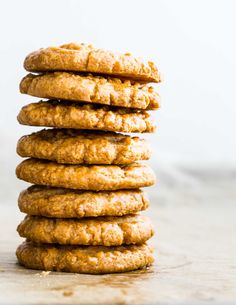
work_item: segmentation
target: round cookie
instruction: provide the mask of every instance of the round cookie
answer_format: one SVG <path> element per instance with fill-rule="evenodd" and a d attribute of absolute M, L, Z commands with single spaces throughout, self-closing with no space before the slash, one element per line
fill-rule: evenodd
<path fill-rule="evenodd" d="M 114 247 L 92 246 L 85 246 L 81 247 L 77 246 L 42 245 L 36 245 L 31 242 L 24 242 L 16 249 L 16 255 L 20 264 L 27 268 L 49 271 L 59 271 L 79 273 L 100 274 L 131 271 L 149 266 L 153 263 L 154 259 L 153 254 L 153 248 L 146 244 Z"/>
<path fill-rule="evenodd" d="M 93 190 L 97 191 L 102 190 L 109 190 L 130 189 L 144 187 L 152 185 L 155 183 L 155 175 L 152 169 L 147 165 L 135 163 L 121 166 L 117 165 L 65 165 L 38 159 L 27 159 L 18 165 L 16 169 L 16 174 L 18 178 L 34 184 L 85 190 Z"/>
<path fill-rule="evenodd" d="M 23 78 L 20 84 L 20 92 L 26 94 L 42 98 L 58 99 L 74 101 L 79 103 L 83 102 L 103 104 L 107 105 L 141 109 L 154 109 L 158 108 L 160 99 L 159 95 L 155 92 L 154 88 L 149 86 L 138 83 L 133 83 L 128 80 L 122 80 L 114 78 L 106 78 L 99 76 L 85 75 L 81 75 L 65 72 L 55 72 L 53 73 L 49 73 L 37 75 L 29 74 Z"/>
<path fill-rule="evenodd" d="M 135 213 L 147 209 L 149 205 L 149 201 L 146 195 L 143 191 L 139 190 L 104 191 L 98 192 L 72 190 L 68 189 L 56 188 L 41 186 L 32 186 L 21 192 L 18 199 L 18 204 L 21 212 L 31 215 L 59 218 L 77 218 L 86 217 L 109 216 L 120 216 Z"/>
<path fill-rule="evenodd" d="M 41 102 L 28 104 L 22 108 L 17 118 L 19 122 L 24 125 L 53 127 L 62 128 L 87 129 L 101 130 L 117 132 L 155 132 L 155 125 L 151 118 L 149 113 L 145 111 L 139 111 L 127 108 L 119 108 L 106 106 L 87 104 L 82 105 L 77 103 L 53 101 L 46 101 L 48 102 L 39 101 Z"/>
<path fill-rule="evenodd" d="M 42 48 L 37 51 L 30 53 L 26 58 L 24 62 L 24 68 L 29 71 L 33 72 L 52 71 L 64 71 L 87 72 L 91 72 L 99 74 L 104 74 L 121 77 L 127 77 L 129 78 L 147 82 L 160 82 L 160 75 L 154 63 L 150 61 L 146 62 L 139 58 L 134 57 L 129 53 L 122 54 L 117 52 L 113 52 L 106 50 L 96 48 L 90 44 L 82 44 L 70 43 L 57 47 Z"/>
<path fill-rule="evenodd" d="M 146 160 L 150 158 L 151 152 L 149 144 L 143 139 L 136 137 L 132 137 L 125 135 L 109 132 L 90 132 L 81 130 L 69 129 L 49 129 L 37 132 L 30 135 L 24 136 L 18 141 L 17 148 L 17 153 L 23 157 L 30 157 L 51 160 L 59 163 L 72 164 L 128 164 L 140 160 Z"/>
<path fill-rule="evenodd" d="M 19 224 L 17 230 L 20 236 L 36 243 L 48 243 L 46 244 L 54 243 L 64 245 L 87 245 L 96 246 L 100 245 L 105 246 L 119 246 L 125 244 L 142 244 L 153 236 L 154 230 L 150 221 L 147 217 L 139 215 L 127 215 L 129 216 L 117 217 L 103 217 L 74 219 L 64 219 L 50 218 L 35 216 L 26 216 L 24 220 Z"/>

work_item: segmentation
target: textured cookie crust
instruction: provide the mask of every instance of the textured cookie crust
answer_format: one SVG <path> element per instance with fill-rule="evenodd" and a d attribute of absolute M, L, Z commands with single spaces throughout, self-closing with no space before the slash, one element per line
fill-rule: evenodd
<path fill-rule="evenodd" d="M 149 201 L 146 195 L 143 191 L 139 190 L 106 191 L 101 192 L 83 191 L 74 190 L 41 186 L 32 186 L 21 192 L 18 199 L 18 204 L 21 212 L 31 215 L 59 218 L 77 218 L 86 217 L 109 216 L 121 216 L 135 213 L 147 209 L 149 205 Z"/>
<path fill-rule="evenodd" d="M 143 243 L 153 236 L 154 230 L 150 221 L 147 217 L 139 215 L 128 215 L 130 216 L 116 217 L 103 217 L 74 219 L 58 219 L 35 216 L 26 216 L 24 220 L 19 224 L 17 230 L 20 236 L 37 243 L 53 243 L 65 245 L 91 245 L 95 246 L 99 245 L 108 246 L 119 246 L 125 244 L 139 244 Z"/>
<path fill-rule="evenodd" d="M 97 49 L 91 45 L 80 43 L 82 44 L 71 43 L 69 44 L 65 44 L 59 47 L 55 47 L 43 48 L 29 54 L 24 61 L 24 65 L 25 69 L 32 72 L 49 71 L 66 71 L 89 72 L 129 78 L 147 82 L 160 82 L 160 75 L 154 63 L 150 61 L 146 62 L 139 58 L 136 58 L 129 53 L 122 54 L 101 49 Z"/>
<path fill-rule="evenodd" d="M 74 164 L 129 164 L 136 161 L 149 159 L 151 155 L 151 148 L 147 141 L 139 138 L 110 132 L 93 132 L 71 129 L 50 129 L 46 130 L 42 130 L 33 134 L 24 136 L 18 141 L 17 148 L 17 153 L 23 157 L 30 157 L 51 160 L 59 163 Z"/>
<path fill-rule="evenodd" d="M 69 100 L 79 102 L 95 103 L 115 106 L 124 107 L 146 109 L 155 109 L 159 107 L 159 102 L 160 98 L 159 96 L 152 87 L 138 83 L 132 83 L 128 80 L 121 81 L 123 80 L 112 78 L 105 78 L 100 76 L 82 75 L 64 72 L 56 72 L 52 73 L 49 73 L 37 75 L 29 74 L 23 78 L 20 84 L 20 89 L 21 93 L 43 98 Z"/>
<path fill-rule="evenodd" d="M 92 246 L 67 246 L 45 245 L 36 245 L 31 242 L 24 242 L 17 248 L 16 253 L 19 263 L 27 268 L 49 271 L 59 271 L 79 273 L 102 274 L 107 273 L 124 272 L 139 269 L 150 265 L 154 262 L 153 252 L 153 248 L 146 244 L 114 247 Z"/>
<path fill-rule="evenodd" d="M 34 159 L 27 159 L 18 165 L 16 169 L 16 174 L 18 178 L 34 184 L 44 185 L 74 189 L 91 190 L 99 191 L 100 190 L 114 190 L 138 188 L 153 185 L 155 182 L 155 175 L 152 169 L 146 165 L 136 163 L 121 166 L 115 165 L 64 165 L 44 160 Z"/>
<path fill-rule="evenodd" d="M 77 103 L 50 101 L 45 102 L 41 101 L 41 102 L 29 104 L 22 108 L 17 118 L 19 122 L 24 125 L 53 127 L 62 128 L 87 129 L 101 130 L 117 132 L 155 132 L 155 125 L 147 111 L 139 111 L 126 108 L 119 108 L 107 106 L 101 106 L 88 104 L 82 105 Z"/>

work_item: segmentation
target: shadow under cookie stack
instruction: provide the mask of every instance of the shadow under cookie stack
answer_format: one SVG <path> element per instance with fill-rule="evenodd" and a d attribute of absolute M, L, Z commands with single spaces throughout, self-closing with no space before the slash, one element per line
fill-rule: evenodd
<path fill-rule="evenodd" d="M 155 175 L 150 167 L 136 161 L 149 160 L 151 153 L 150 148 L 146 140 L 119 133 L 131 133 L 154 132 L 156 127 L 147 111 L 159 108 L 159 95 L 147 83 L 160 81 L 159 73 L 154 63 L 142 61 L 129 54 L 120 54 L 96 48 L 90 45 L 80 44 L 68 44 L 60 47 L 41 49 L 28 55 L 23 65 L 27 71 L 32 72 L 23 78 L 20 84 L 21 93 L 49 100 L 29 104 L 23 107 L 18 116 L 19 123 L 25 125 L 51 127 L 22 137 L 17 143 L 17 152 L 20 156 L 29 158 L 18 165 L 16 172 L 17 177 L 34 185 L 20 193 L 18 202 L 20 210 L 27 215 L 17 228 L 19 235 L 27 240 L 17 248 L 16 253 L 19 263 L 27 268 L 35 269 L 97 274 L 130 271 L 151 265 L 153 261 L 153 249 L 145 242 L 155 234 L 152 225 L 148 217 L 138 214 L 149 207 L 149 202 L 144 191 L 139 188 L 151 186 L 155 183 Z"/>

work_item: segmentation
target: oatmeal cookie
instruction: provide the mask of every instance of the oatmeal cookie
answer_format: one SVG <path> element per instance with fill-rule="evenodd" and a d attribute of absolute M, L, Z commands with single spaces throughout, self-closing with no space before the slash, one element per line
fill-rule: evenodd
<path fill-rule="evenodd" d="M 142 268 L 150 265 L 154 262 L 153 252 L 153 248 L 147 244 L 112 247 L 96 246 L 70 246 L 48 245 L 37 245 L 30 242 L 24 242 L 17 248 L 16 253 L 19 263 L 27 268 L 49 271 L 59 271 L 79 273 L 100 274 L 120 272 L 125 272 Z"/>
<path fill-rule="evenodd" d="M 79 103 L 83 102 L 123 107 L 145 109 L 154 109 L 159 108 L 160 98 L 153 88 L 147 85 L 132 82 L 128 80 L 123 80 L 111 78 L 106 78 L 99 76 L 85 75 L 81 75 L 65 72 L 56 72 L 52 73 L 48 73 L 37 75 L 29 74 L 23 78 L 20 84 L 20 92 L 26 94 L 42 98 L 69 100 Z"/>
<path fill-rule="evenodd" d="M 142 244 L 153 236 L 154 230 L 148 217 L 137 215 L 127 215 L 129 216 L 117 217 L 103 217 L 75 219 L 64 219 L 50 218 L 35 216 L 26 216 L 24 220 L 19 224 L 17 230 L 20 236 L 37 243 L 54 243 L 64 245 L 89 245 L 96 246 L 100 245 L 107 246 L 119 246 L 125 244 Z"/>
<path fill-rule="evenodd" d="M 70 44 L 65 44 L 58 47 L 54 47 L 42 48 L 29 54 L 24 61 L 24 65 L 25 69 L 32 72 L 55 71 L 93 72 L 91 73 L 102 74 L 133 79 L 146 82 L 160 82 L 160 74 L 154 62 L 150 61 L 146 62 L 139 58 L 137 58 L 128 53 L 123 54 L 102 49 L 96 48 L 90 44 L 86 44 L 68 43 Z"/>
<path fill-rule="evenodd" d="M 151 148 L 147 141 L 143 139 L 126 135 L 109 132 L 89 131 L 70 129 L 49 129 L 47 130 L 43 130 L 21 137 L 17 145 L 17 153 L 22 157 L 30 157 L 55 161 L 58 163 L 73 164 L 129 164 L 139 160 L 146 160 L 150 158 L 151 154 Z"/>
<path fill-rule="evenodd" d="M 18 199 L 18 204 L 21 212 L 31 215 L 59 218 L 79 218 L 86 217 L 109 216 L 121 216 L 135 213 L 147 209 L 149 205 L 149 201 L 145 192 L 138 189 L 115 191 L 102 191 L 98 192 L 74 190 L 61 188 L 56 188 L 34 185 L 21 192 Z"/>
<path fill-rule="evenodd" d="M 148 166 L 143 164 L 133 163 L 129 165 L 66 165 L 39 159 L 27 159 L 19 164 L 16 169 L 16 174 L 18 178 L 34 184 L 45 185 L 57 187 L 61 187 L 75 189 L 100 191 L 101 190 L 109 190 L 130 189 L 144 187 L 153 185 L 155 182 L 155 175 L 152 169 Z"/>
<path fill-rule="evenodd" d="M 39 101 L 41 102 L 28 104 L 22 108 L 17 118 L 20 124 L 34 126 L 41 126 L 61 128 L 84 129 L 103 130 L 117 132 L 155 132 L 155 125 L 149 113 L 145 111 L 139 111 L 126 108 L 121 108 L 88 104 L 82 104 L 68 102 L 48 101 L 47 102 Z"/>

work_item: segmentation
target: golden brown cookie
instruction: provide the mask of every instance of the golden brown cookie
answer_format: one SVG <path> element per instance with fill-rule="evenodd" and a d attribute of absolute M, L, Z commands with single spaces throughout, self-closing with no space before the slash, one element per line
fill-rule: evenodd
<path fill-rule="evenodd" d="M 50 218 L 35 216 L 26 216 L 24 220 L 19 224 L 17 230 L 20 236 L 37 243 L 53 243 L 65 245 L 91 245 L 95 246 L 99 245 L 108 246 L 118 246 L 124 244 L 139 244 L 143 243 L 152 237 L 154 233 L 154 230 L 150 221 L 147 217 L 139 215 L 127 215 L 129 216 L 117 217 L 100 217 L 76 219 L 64 219 Z"/>
<path fill-rule="evenodd" d="M 55 47 L 43 48 L 29 54 L 24 61 L 24 65 L 25 69 L 32 72 L 49 71 L 66 71 L 87 72 L 91 72 L 99 74 L 104 74 L 121 77 L 127 77 L 129 78 L 147 82 L 160 82 L 160 75 L 154 63 L 150 61 L 146 62 L 139 58 L 134 57 L 129 53 L 122 54 L 101 49 L 98 49 L 88 44 L 82 44 L 71 43 L 69 44 L 65 44 L 59 47 Z"/>
<path fill-rule="evenodd" d="M 133 83 L 128 80 L 122 80 L 114 78 L 106 78 L 99 76 L 85 75 L 81 75 L 65 72 L 55 72 L 53 73 L 49 73 L 37 75 L 29 74 L 23 78 L 20 84 L 20 92 L 26 94 L 42 98 L 57 99 L 75 101 L 79 103 L 83 102 L 103 104 L 107 105 L 132 108 L 147 109 L 155 109 L 159 107 L 159 102 L 160 98 L 159 96 L 152 87 L 138 83 Z"/>
<path fill-rule="evenodd" d="M 99 191 L 100 190 L 114 190 L 138 188 L 153 185 L 155 182 L 155 175 L 152 169 L 147 165 L 135 163 L 121 166 L 115 165 L 64 165 L 44 160 L 34 159 L 27 159 L 18 165 L 16 169 L 16 174 L 18 178 L 34 184 L 44 185 L 74 189 L 91 190 Z"/>
<path fill-rule="evenodd" d="M 24 125 L 53 127 L 62 128 L 87 129 L 101 130 L 117 132 L 155 132 L 155 125 L 147 111 L 138 111 L 126 108 L 120 108 L 87 104 L 83 105 L 76 103 L 52 101 L 45 102 L 41 101 L 37 103 L 28 104 L 22 108 L 17 118 L 19 122 Z"/>
<path fill-rule="evenodd" d="M 21 192 L 18 199 L 18 204 L 21 211 L 27 214 L 41 216 L 59 218 L 77 218 L 86 217 L 109 216 L 120 216 L 135 213 L 147 209 L 149 205 L 149 201 L 146 195 L 143 191 L 136 189 L 132 190 L 112 191 L 103 191 L 99 192 L 87 191 L 82 191 L 42 186 L 32 186 Z"/>
<path fill-rule="evenodd" d="M 154 262 L 153 252 L 153 248 L 147 244 L 112 247 L 96 246 L 70 246 L 48 245 L 37 245 L 30 242 L 24 242 L 17 248 L 16 253 L 19 263 L 27 268 L 51 271 L 59 271 L 79 273 L 102 274 L 106 273 L 125 272 L 142 268 L 150 265 Z"/>
<path fill-rule="evenodd" d="M 18 141 L 17 148 L 17 153 L 23 157 L 31 157 L 55 161 L 59 163 L 74 164 L 128 164 L 140 160 L 146 160 L 150 158 L 151 152 L 149 144 L 143 139 L 136 137 L 132 137 L 125 135 L 109 132 L 93 132 L 71 129 L 50 129 L 37 132 L 30 135 L 24 136 Z"/>

